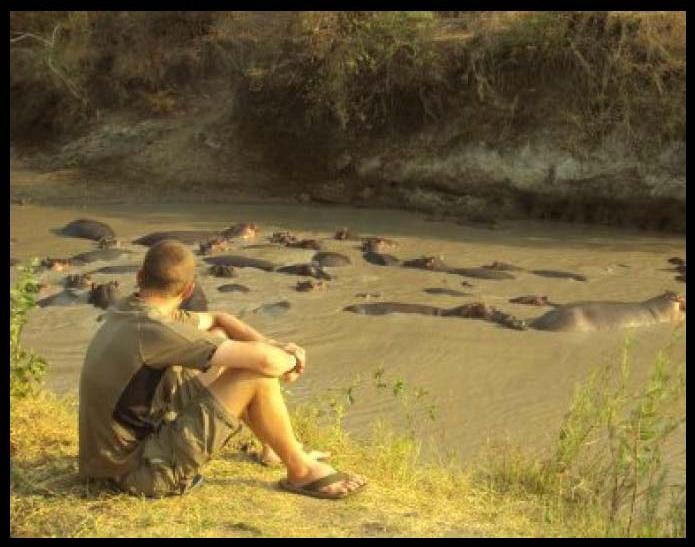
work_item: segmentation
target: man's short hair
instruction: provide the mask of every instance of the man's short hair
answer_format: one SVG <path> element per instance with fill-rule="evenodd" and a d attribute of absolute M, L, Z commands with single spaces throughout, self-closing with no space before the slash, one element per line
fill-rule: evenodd
<path fill-rule="evenodd" d="M 175 240 L 162 240 L 151 247 L 145 256 L 139 279 L 139 288 L 151 290 L 166 296 L 175 296 L 181 294 L 188 284 L 192 283 L 195 278 L 195 259 L 191 251 L 181 243 Z"/>

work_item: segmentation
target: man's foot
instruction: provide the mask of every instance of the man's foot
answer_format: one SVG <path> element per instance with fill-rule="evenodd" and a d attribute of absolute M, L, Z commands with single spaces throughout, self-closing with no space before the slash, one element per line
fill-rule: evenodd
<path fill-rule="evenodd" d="M 273 451 L 271 447 L 267 445 L 263 445 L 261 452 L 256 454 L 256 458 L 259 463 L 267 467 L 278 467 L 284 464 L 277 454 Z M 319 461 L 328 459 L 331 455 L 330 452 L 326 452 L 318 450 L 311 450 L 306 454 L 311 459 Z M 300 445 L 302 449 L 304 445 Z"/>
<path fill-rule="evenodd" d="M 356 492 L 366 486 L 367 482 L 363 476 L 338 472 L 329 465 L 321 462 L 316 461 L 304 476 L 288 478 L 279 482 L 280 487 L 291 492 L 318 498 L 331 499 L 337 499 L 344 498 Z"/>

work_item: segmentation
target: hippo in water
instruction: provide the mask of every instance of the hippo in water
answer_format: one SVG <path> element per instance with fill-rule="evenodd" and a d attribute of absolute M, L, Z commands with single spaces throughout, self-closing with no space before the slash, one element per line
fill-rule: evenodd
<path fill-rule="evenodd" d="M 363 258 L 368 262 L 375 265 L 384 266 L 396 266 L 400 265 L 401 261 L 395 257 L 390 255 L 374 252 L 363 252 Z"/>
<path fill-rule="evenodd" d="M 333 279 L 333 276 L 314 263 L 307 263 L 303 264 L 299 264 L 281 267 L 276 270 L 276 272 L 289 274 L 313 277 L 317 279 L 329 280 Z"/>
<path fill-rule="evenodd" d="M 244 285 L 232 283 L 233 284 L 226 284 L 218 287 L 217 290 L 220 292 L 237 292 L 246 293 L 250 292 L 250 289 Z"/>
<path fill-rule="evenodd" d="M 210 275 L 217 277 L 232 278 L 238 275 L 235 268 L 231 266 L 219 264 L 213 264 L 209 269 Z"/>
<path fill-rule="evenodd" d="M 307 292 L 317 290 L 325 290 L 328 286 L 325 281 L 321 280 L 314 281 L 313 278 L 305 281 L 298 281 L 295 287 L 296 290 L 300 292 Z"/>
<path fill-rule="evenodd" d="M 106 309 L 115 303 L 121 296 L 118 281 L 111 281 L 106 283 L 97 285 L 92 283 L 88 298 L 88 302 L 99 308 Z"/>
<path fill-rule="evenodd" d="M 319 251 L 319 250 L 323 249 L 323 245 L 319 241 L 315 239 L 303 239 L 301 240 L 287 243 L 286 246 L 292 248 L 310 249 Z"/>
<path fill-rule="evenodd" d="M 92 282 L 90 274 L 70 274 L 65 278 L 64 283 L 65 288 L 84 289 L 92 286 Z"/>
<path fill-rule="evenodd" d="M 351 264 L 350 258 L 342 254 L 333 252 L 317 252 L 312 258 L 312 262 L 317 264 L 322 267 L 339 267 L 349 265 Z"/>
<path fill-rule="evenodd" d="M 471 296 L 471 293 L 468 293 L 461 291 L 445 288 L 434 287 L 436 288 L 426 288 L 422 290 L 429 294 L 442 295 L 462 297 L 465 296 Z"/>
<path fill-rule="evenodd" d="M 559 271 L 551 270 L 533 270 L 530 272 L 543 277 L 562 278 L 571 279 L 577 281 L 587 281 L 587 277 L 581 274 L 577 274 L 570 272 Z"/>
<path fill-rule="evenodd" d="M 529 324 L 533 329 L 556 331 L 590 331 L 617 328 L 636 327 L 668 322 L 678 322 L 685 319 L 685 297 L 680 297 L 675 293 L 668 291 L 660 295 L 641 302 L 580 302 L 559 306 L 534 320 Z"/>
<path fill-rule="evenodd" d="M 226 238 L 230 238 L 250 239 L 256 237 L 259 231 L 259 229 L 257 225 L 253 223 L 241 223 L 233 226 L 222 231 L 221 235 Z"/>
<path fill-rule="evenodd" d="M 362 239 L 362 243 L 361 250 L 364 252 L 372 252 L 381 253 L 388 250 L 392 250 L 398 247 L 397 242 L 389 239 L 378 237 L 370 237 Z"/>
<path fill-rule="evenodd" d="M 196 283 L 192 295 L 181 303 L 180 309 L 188 311 L 201 312 L 208 311 L 208 302 L 205 294 L 201 286 Z"/>
<path fill-rule="evenodd" d="M 478 268 L 453 268 L 449 270 L 449 273 L 460 275 L 473 278 L 495 280 L 516 279 L 513 275 L 503 270 L 492 269 L 484 267 Z"/>
<path fill-rule="evenodd" d="M 141 237 L 133 241 L 133 243 L 146 246 L 151 246 L 165 239 L 172 239 L 187 245 L 197 244 L 221 236 L 220 232 L 208 230 L 186 230 L 184 231 L 172 231 L 154 232 Z"/>
<path fill-rule="evenodd" d="M 52 306 L 67 306 L 81 304 L 85 302 L 84 291 L 80 291 L 75 289 L 66 289 L 57 293 L 41 299 L 36 302 L 37 306 L 41 307 Z"/>
<path fill-rule="evenodd" d="M 273 271 L 276 269 L 276 265 L 271 262 L 265 260 L 233 255 L 221 255 L 219 256 L 208 257 L 203 260 L 209 264 L 229 266 L 233 266 L 239 268 L 249 267 L 269 271 Z"/>
<path fill-rule="evenodd" d="M 270 243 L 278 243 L 284 245 L 298 241 L 297 237 L 288 231 L 280 231 L 278 232 L 273 232 L 269 239 Z"/>
<path fill-rule="evenodd" d="M 203 242 L 199 242 L 198 255 L 206 255 L 218 252 L 222 252 L 229 249 L 229 242 L 224 238 L 220 237 L 216 237 Z"/>
<path fill-rule="evenodd" d="M 359 236 L 355 233 L 350 230 L 346 227 L 342 227 L 337 230 L 334 236 L 334 239 L 341 240 L 353 240 L 351 241 L 359 240 Z"/>
<path fill-rule="evenodd" d="M 500 271 L 523 271 L 524 269 L 520 267 L 510 264 L 502 262 L 497 261 L 493 261 L 491 264 L 485 265 L 481 267 L 483 268 Z"/>
<path fill-rule="evenodd" d="M 115 233 L 111 227 L 102 222 L 90 219 L 78 219 L 71 222 L 61 229 L 56 231 L 58 234 L 71 237 L 90 239 L 96 241 L 103 240 L 110 240 L 115 238 Z"/>
<path fill-rule="evenodd" d="M 431 256 L 404 261 L 402 265 L 405 267 L 423 269 L 438 272 L 449 272 L 452 268 L 445 264 L 440 258 Z"/>
<path fill-rule="evenodd" d="M 355 313 L 367 315 L 383 315 L 395 313 L 410 313 L 435 316 L 440 316 L 444 314 L 445 310 L 434 306 L 418 304 L 391 302 L 379 302 L 375 303 L 366 303 L 349 305 L 343 309 Z"/>
<path fill-rule="evenodd" d="M 537 306 L 557 306 L 556 304 L 549 302 L 547 296 L 527 295 L 516 297 L 509 299 L 509 303 L 517 303 L 530 305 Z"/>

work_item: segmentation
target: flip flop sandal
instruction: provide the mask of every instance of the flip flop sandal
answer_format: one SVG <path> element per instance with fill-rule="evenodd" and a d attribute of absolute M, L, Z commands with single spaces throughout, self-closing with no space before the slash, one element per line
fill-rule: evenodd
<path fill-rule="evenodd" d="M 281 480 L 278 484 L 280 488 L 293 493 L 324 499 L 342 499 L 354 494 L 366 486 L 366 483 L 351 491 L 344 493 L 335 493 L 325 492 L 320 489 L 330 485 L 350 478 L 350 475 L 342 472 L 336 472 L 303 486 L 297 486 L 292 484 L 286 479 Z"/>

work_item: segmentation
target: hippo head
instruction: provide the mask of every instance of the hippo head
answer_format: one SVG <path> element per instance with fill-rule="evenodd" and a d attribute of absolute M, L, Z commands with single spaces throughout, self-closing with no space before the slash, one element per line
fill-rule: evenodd
<path fill-rule="evenodd" d="M 236 237 L 243 239 L 249 239 L 253 238 L 258 234 L 259 230 L 258 226 L 254 223 L 242 223 L 233 226 L 223 231 L 222 235 L 227 238 Z"/>
<path fill-rule="evenodd" d="M 103 237 L 98 240 L 97 244 L 100 249 L 115 248 L 119 248 L 122 246 L 121 241 L 116 239 L 112 237 Z"/>
<path fill-rule="evenodd" d="M 97 285 L 93 283 L 91 285 L 88 302 L 102 309 L 106 309 L 117 301 L 120 296 L 119 286 L 119 282 L 116 280 L 103 284 Z"/>
<path fill-rule="evenodd" d="M 655 298 L 658 304 L 658 312 L 665 314 L 673 321 L 678 322 L 685 319 L 686 305 L 686 300 L 685 296 L 681 296 L 672 291 L 665 291 L 663 294 Z"/>

